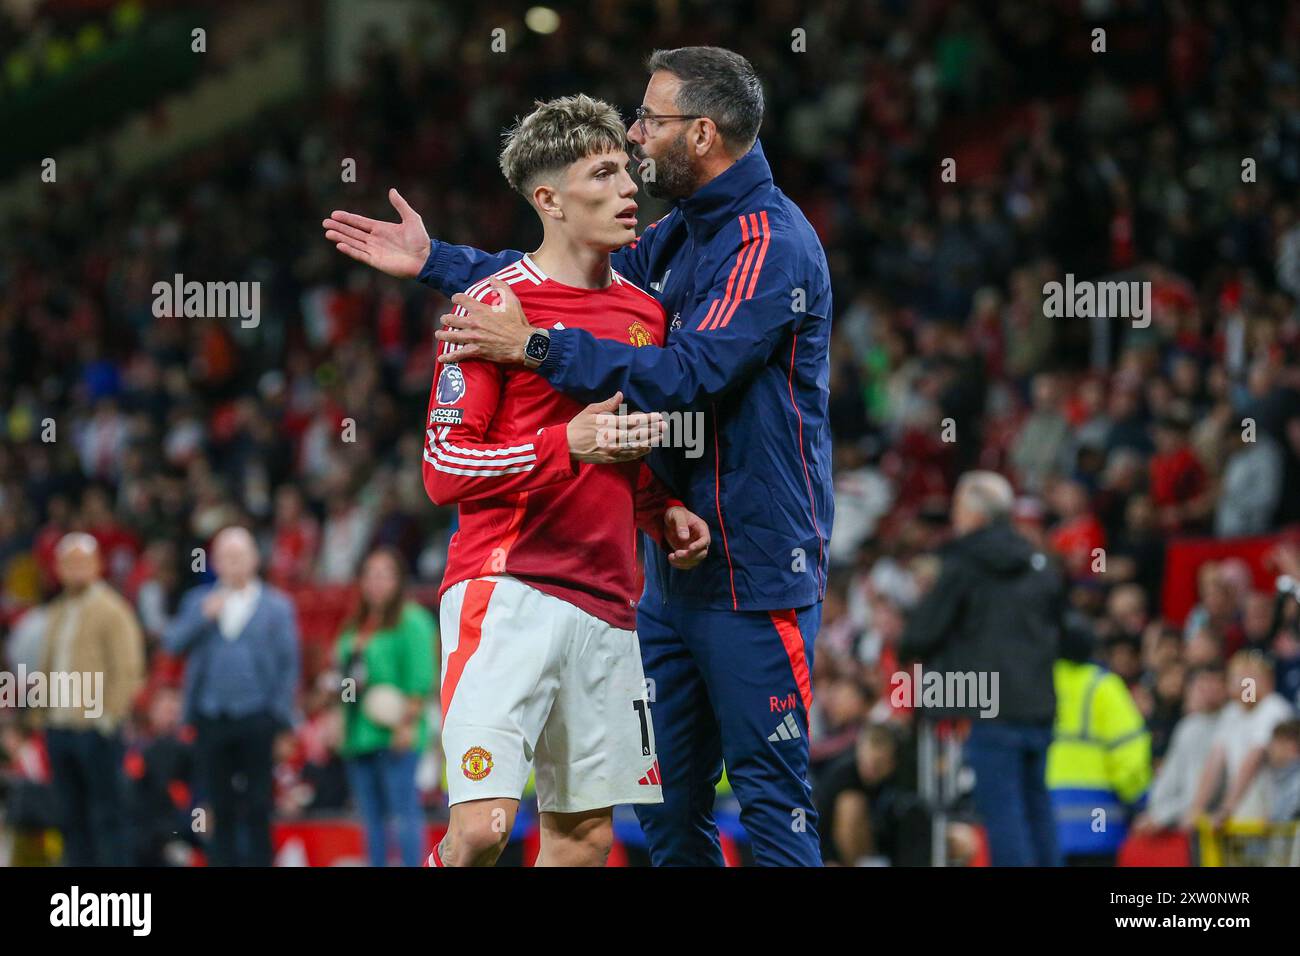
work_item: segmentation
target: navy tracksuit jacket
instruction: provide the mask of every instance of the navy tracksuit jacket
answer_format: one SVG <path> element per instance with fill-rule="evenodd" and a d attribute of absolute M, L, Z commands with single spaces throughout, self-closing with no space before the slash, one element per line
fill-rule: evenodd
<path fill-rule="evenodd" d="M 760 144 L 613 255 L 613 269 L 656 296 L 669 318 L 668 342 L 664 349 L 597 339 L 581 329 L 552 331 L 549 356 L 536 371 L 558 389 L 584 402 L 602 401 L 621 389 L 629 405 L 642 410 L 701 412 L 704 423 L 703 454 L 688 458 L 685 447 L 656 449 L 648 462 L 689 508 L 708 522 L 713 540 L 707 560 L 689 572 L 673 569 L 657 546 L 647 546 L 645 592 L 638 608 L 638 631 L 651 694 L 665 803 L 636 808 L 655 864 L 720 865 L 722 858 L 711 808 L 723 763 L 742 807 L 741 818 L 759 864 L 816 865 L 821 861 L 807 772 L 813 650 L 825 589 L 833 505 L 828 403 L 831 285 L 823 248 L 805 216 L 775 185 Z M 516 250 L 493 255 L 436 241 L 419 279 L 450 296 L 522 257 Z"/>

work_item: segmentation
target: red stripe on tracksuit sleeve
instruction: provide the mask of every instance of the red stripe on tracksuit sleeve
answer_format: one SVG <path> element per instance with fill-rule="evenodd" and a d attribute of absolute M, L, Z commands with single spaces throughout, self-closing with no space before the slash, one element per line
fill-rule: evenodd
<path fill-rule="evenodd" d="M 741 268 L 742 261 L 748 254 L 747 244 L 749 237 L 748 225 L 745 218 L 741 216 L 742 244 L 737 253 L 736 260 L 728 279 L 723 298 L 714 302 L 721 301 L 721 310 L 725 310 L 726 304 L 732 295 L 737 275 Z M 711 307 L 709 312 L 697 328 L 697 331 L 704 330 L 716 311 Z M 740 283 L 743 285 L 743 278 Z"/>
<path fill-rule="evenodd" d="M 748 288 L 746 292 L 746 298 L 752 297 L 757 284 L 758 278 L 770 239 L 770 232 L 766 210 L 762 210 L 758 215 L 763 241 L 757 262 Z"/>
<path fill-rule="evenodd" d="M 708 312 L 705 317 L 697 328 L 697 331 L 703 330 L 709 323 L 722 300 L 716 298 L 710 305 Z"/>
<path fill-rule="evenodd" d="M 757 254 L 750 277 L 749 285 L 742 297 L 737 297 L 726 312 L 721 314 L 716 327 L 725 327 L 731 319 L 742 299 L 751 298 L 755 289 L 770 240 L 770 233 L 767 226 L 766 210 L 761 213 L 761 226 L 758 221 L 758 217 L 754 217 L 754 237 L 758 237 L 761 232 L 761 243 L 753 244 Z M 740 285 L 744 285 L 743 278 Z"/>

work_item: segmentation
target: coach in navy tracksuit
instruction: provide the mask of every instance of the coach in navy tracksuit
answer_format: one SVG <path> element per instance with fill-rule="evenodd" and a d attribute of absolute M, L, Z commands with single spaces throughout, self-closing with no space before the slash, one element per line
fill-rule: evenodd
<path fill-rule="evenodd" d="M 546 355 L 526 362 L 558 389 L 581 401 L 605 400 L 619 390 L 640 410 L 702 411 L 705 423 L 703 456 L 690 458 L 682 448 L 656 450 L 649 459 L 654 469 L 711 528 L 712 545 L 706 561 L 688 573 L 670 567 L 663 552 L 648 546 L 646 589 L 637 614 L 646 675 L 653 681 L 653 708 L 665 803 L 636 807 L 655 864 L 722 865 L 712 805 L 723 762 L 742 808 L 741 818 L 760 865 L 820 865 L 821 859 L 807 771 L 813 645 L 820 621 L 833 507 L 830 438 L 827 420 L 831 291 L 826 258 L 813 229 L 796 206 L 776 188 L 757 136 L 764 108 L 760 83 L 745 58 L 720 48 L 695 47 L 654 53 L 644 103 L 628 133 L 640 156 L 654 160 L 654 178 L 643 175 L 649 193 L 675 201 L 675 209 L 612 258 L 614 270 L 656 295 L 670 320 L 667 348 L 637 347 L 574 330 L 552 330 L 548 343 L 535 340 L 521 312 L 493 313 L 466 299 L 470 313 L 438 337 L 469 344 L 458 356 L 520 362 L 527 344 Z M 493 255 L 434 241 L 418 278 L 451 295 L 520 258 L 519 251 Z M 366 223 L 360 259 L 400 275 L 392 248 L 424 235 L 418 216 L 395 199 L 403 224 Z"/>

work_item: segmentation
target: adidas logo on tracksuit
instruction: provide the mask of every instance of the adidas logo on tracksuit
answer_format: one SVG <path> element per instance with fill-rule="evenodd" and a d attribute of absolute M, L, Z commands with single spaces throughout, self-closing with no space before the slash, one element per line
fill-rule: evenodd
<path fill-rule="evenodd" d="M 782 723 L 778 724 L 776 730 L 767 737 L 768 741 L 775 742 L 800 738 L 802 735 L 792 714 L 787 713 Z"/>

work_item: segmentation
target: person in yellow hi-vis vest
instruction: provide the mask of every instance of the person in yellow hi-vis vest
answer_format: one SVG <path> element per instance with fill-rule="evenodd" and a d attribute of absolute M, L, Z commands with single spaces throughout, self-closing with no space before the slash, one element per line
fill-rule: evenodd
<path fill-rule="evenodd" d="M 1121 677 L 1089 661 L 1093 640 L 1087 626 L 1067 626 L 1062 632 L 1060 656 L 1054 667 L 1057 712 L 1053 742 L 1048 752 L 1047 781 L 1052 800 L 1059 849 L 1067 865 L 1114 865 L 1118 850 L 1127 835 L 1130 818 L 1144 800 L 1152 778 L 1150 737 L 1145 723 Z"/>

